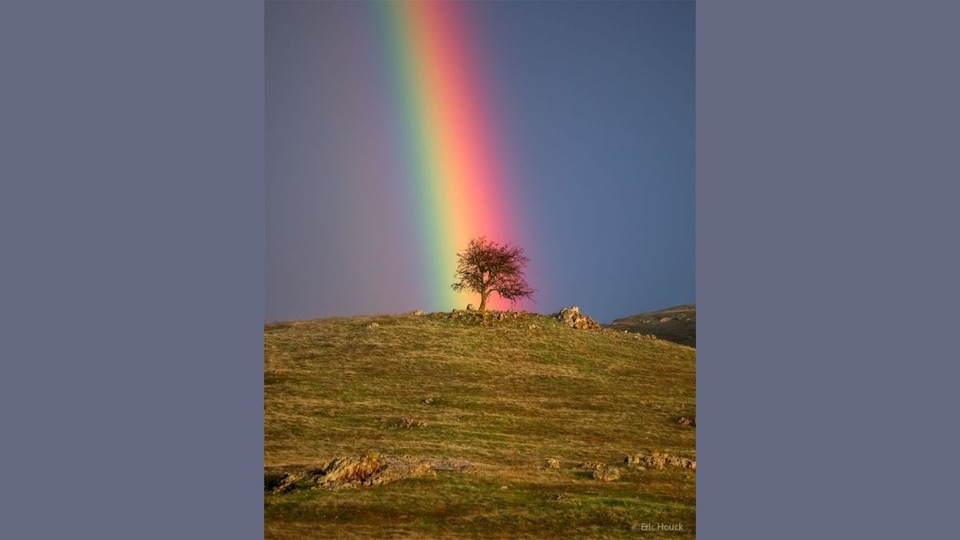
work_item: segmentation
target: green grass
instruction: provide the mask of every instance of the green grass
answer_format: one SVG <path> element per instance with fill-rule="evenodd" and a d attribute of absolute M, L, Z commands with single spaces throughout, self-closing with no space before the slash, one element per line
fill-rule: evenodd
<path fill-rule="evenodd" d="M 637 338 L 630 333 L 570 330 L 549 317 L 527 314 L 481 323 L 478 313 L 451 318 L 447 312 L 420 316 L 374 316 L 272 324 L 265 327 L 265 472 L 316 466 L 337 456 L 359 456 L 368 451 L 430 459 L 467 459 L 476 468 L 470 473 L 445 472 L 377 487 L 339 490 L 297 490 L 282 494 L 264 493 L 266 538 L 544 538 L 692 537 L 695 533 L 696 472 L 687 469 L 637 470 L 621 463 L 628 454 L 657 451 L 695 459 L 695 428 L 678 425 L 678 416 L 695 417 L 695 350 L 671 343 Z M 623 468 L 620 479 L 600 483 L 578 465 L 589 460 Z M 641 530 L 642 523 L 684 524 L 684 532 L 653 532 Z M 401 417 L 425 423 L 425 427 L 401 428 Z M 561 461 L 559 470 L 542 467 L 548 457 Z"/>

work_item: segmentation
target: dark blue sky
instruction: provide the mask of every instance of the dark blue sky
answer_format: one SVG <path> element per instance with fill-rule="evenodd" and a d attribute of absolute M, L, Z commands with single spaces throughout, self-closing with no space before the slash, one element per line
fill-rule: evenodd
<path fill-rule="evenodd" d="M 695 35 L 693 2 L 471 2 L 468 10 L 485 66 L 484 76 L 511 182 L 508 188 L 530 262 L 528 274 L 538 293 L 529 309 L 547 314 L 573 304 L 603 323 L 635 313 L 695 301 L 694 220 Z M 369 43 L 378 29 L 364 26 L 369 4 L 336 2 L 272 2 L 266 4 L 267 246 L 266 317 L 267 321 L 436 309 L 417 286 L 418 260 L 406 247 L 411 239 L 408 196 L 398 184 L 389 158 L 369 160 L 369 151 L 383 143 L 380 158 L 395 152 L 375 129 L 378 115 L 388 114 L 376 48 Z M 365 147 L 367 156 L 350 149 Z"/>

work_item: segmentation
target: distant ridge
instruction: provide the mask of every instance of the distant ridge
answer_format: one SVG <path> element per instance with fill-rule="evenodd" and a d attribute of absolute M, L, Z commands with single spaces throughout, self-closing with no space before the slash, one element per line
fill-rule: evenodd
<path fill-rule="evenodd" d="M 692 304 L 676 306 L 660 310 L 642 313 L 614 320 L 611 324 L 604 326 L 609 329 L 654 335 L 661 339 L 696 348 L 696 306 Z"/>

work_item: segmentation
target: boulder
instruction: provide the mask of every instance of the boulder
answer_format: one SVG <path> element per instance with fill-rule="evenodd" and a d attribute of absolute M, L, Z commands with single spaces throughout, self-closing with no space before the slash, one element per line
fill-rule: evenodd
<path fill-rule="evenodd" d="M 619 479 L 621 475 L 620 469 L 616 467 L 613 467 L 602 464 L 600 466 L 594 469 L 592 475 L 593 479 L 600 481 L 607 482 L 613 481 Z"/>
<path fill-rule="evenodd" d="M 591 318 L 582 314 L 577 306 L 573 306 L 563 309 L 556 314 L 556 318 L 569 327 L 576 329 L 593 329 L 598 330 L 602 328 L 599 323 Z"/>

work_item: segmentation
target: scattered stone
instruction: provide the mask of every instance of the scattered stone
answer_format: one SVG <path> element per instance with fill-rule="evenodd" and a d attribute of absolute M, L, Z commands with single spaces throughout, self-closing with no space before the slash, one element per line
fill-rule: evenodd
<path fill-rule="evenodd" d="M 659 322 L 662 323 L 670 322 L 672 319 L 673 321 L 672 317 L 663 317 L 659 319 Z"/>
<path fill-rule="evenodd" d="M 597 480 L 602 481 L 612 481 L 618 479 L 621 473 L 619 468 L 613 467 L 601 462 L 585 462 L 580 465 L 581 469 L 593 471 L 592 477 Z"/>
<path fill-rule="evenodd" d="M 424 315 L 425 312 L 422 310 L 418 309 L 414 311 L 413 310 L 412 315 L 416 316 L 420 316 Z"/>
<path fill-rule="evenodd" d="M 606 482 L 613 481 L 619 479 L 621 474 L 619 468 L 605 465 L 602 465 L 594 470 L 592 477 L 596 480 Z"/>
<path fill-rule="evenodd" d="M 628 465 L 638 465 L 642 468 L 648 467 L 661 470 L 668 466 L 680 468 L 687 468 L 692 470 L 696 470 L 696 461 L 671 455 L 655 452 L 650 455 L 639 453 L 632 456 L 627 456 L 623 461 Z"/>
<path fill-rule="evenodd" d="M 696 426 L 695 417 L 693 418 L 689 418 L 681 416 L 682 417 L 679 417 L 677 421 L 680 425 L 687 426 L 695 427 Z"/>
<path fill-rule="evenodd" d="M 429 404 L 433 403 L 433 398 L 431 398 L 429 397 L 424 399 L 420 402 L 423 404 L 429 405 Z"/>
<path fill-rule="evenodd" d="M 379 324 L 375 322 L 368 324 L 368 328 L 374 329 L 379 327 Z"/>
<path fill-rule="evenodd" d="M 554 458 L 548 458 L 544 464 L 544 468 L 551 469 L 559 469 L 560 467 L 560 461 Z"/>
<path fill-rule="evenodd" d="M 420 428 L 427 427 L 426 423 L 421 421 L 417 421 L 413 419 L 404 416 L 400 419 L 398 427 L 403 429 Z"/>
<path fill-rule="evenodd" d="M 475 309 L 473 304 L 467 304 L 466 309 L 468 311 L 472 311 Z"/>
<path fill-rule="evenodd" d="M 530 324 L 528 328 L 531 330 L 535 330 L 539 328 L 536 324 Z"/>
<path fill-rule="evenodd" d="M 601 326 L 598 322 L 587 316 L 581 314 L 578 307 L 574 306 L 565 308 L 556 314 L 556 318 L 571 328 L 580 329 L 587 329 L 600 330 Z"/>

